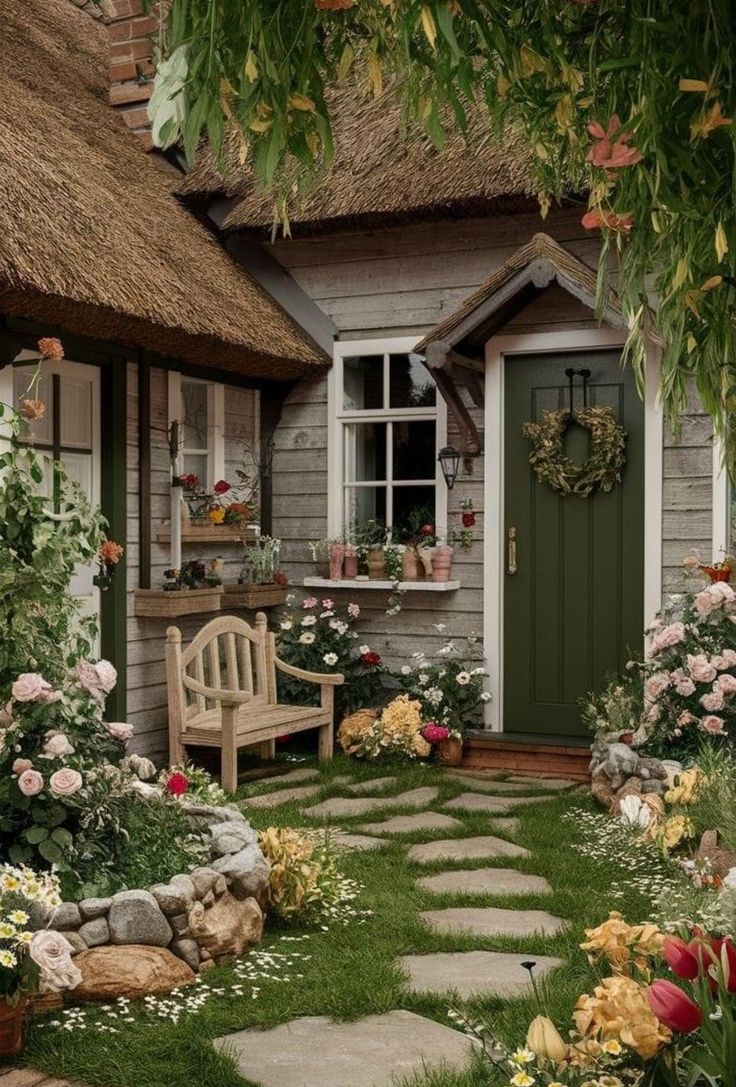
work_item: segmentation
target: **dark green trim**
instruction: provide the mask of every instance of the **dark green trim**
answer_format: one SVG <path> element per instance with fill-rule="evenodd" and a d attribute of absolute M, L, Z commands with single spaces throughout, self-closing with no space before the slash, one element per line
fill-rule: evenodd
<path fill-rule="evenodd" d="M 109 524 L 109 538 L 129 545 L 127 529 L 127 460 L 126 437 L 127 370 L 124 359 L 115 359 L 113 365 L 101 369 L 101 458 L 102 462 L 101 509 Z M 118 672 L 118 683 L 107 701 L 106 716 L 113 720 L 126 720 L 127 667 L 127 590 L 125 554 L 115 571 L 111 586 L 101 592 L 101 610 L 100 623 L 102 656 L 114 664 Z"/>

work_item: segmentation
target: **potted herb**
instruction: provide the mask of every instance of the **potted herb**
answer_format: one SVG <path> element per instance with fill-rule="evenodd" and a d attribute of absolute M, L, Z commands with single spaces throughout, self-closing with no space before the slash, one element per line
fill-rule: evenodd
<path fill-rule="evenodd" d="M 328 539 L 321 539 L 314 541 L 308 541 L 308 546 L 312 559 L 316 567 L 317 576 L 325 578 L 329 578 L 330 548 L 332 541 Z"/>
<path fill-rule="evenodd" d="M 707 565 L 701 565 L 700 568 L 709 578 L 711 583 L 722 582 L 730 582 L 734 564 L 734 560 L 730 555 L 726 555 L 723 560 Z"/>
<path fill-rule="evenodd" d="M 386 540 L 386 528 L 381 522 L 375 519 L 371 519 L 364 524 L 359 531 L 360 548 L 368 569 L 368 575 L 371 580 L 385 580 L 387 576 L 385 563 L 384 548 Z"/>
<path fill-rule="evenodd" d="M 287 593 L 288 578 L 279 571 L 281 539 L 261 535 L 254 545 L 245 546 L 237 584 L 224 585 L 224 603 L 229 607 L 260 608 L 284 603 Z"/>

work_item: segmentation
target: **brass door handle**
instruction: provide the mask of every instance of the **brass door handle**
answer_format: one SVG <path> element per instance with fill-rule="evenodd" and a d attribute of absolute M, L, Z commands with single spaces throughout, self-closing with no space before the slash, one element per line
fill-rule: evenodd
<path fill-rule="evenodd" d="M 517 530 L 515 526 L 510 526 L 507 532 L 507 571 L 510 576 L 514 574 L 518 571 L 517 556 Z"/>

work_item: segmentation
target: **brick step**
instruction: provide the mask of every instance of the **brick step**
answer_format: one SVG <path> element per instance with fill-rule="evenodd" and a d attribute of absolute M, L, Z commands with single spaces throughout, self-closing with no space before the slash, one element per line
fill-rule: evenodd
<path fill-rule="evenodd" d="M 588 765 L 590 758 L 589 747 L 566 745 L 562 743 L 535 743 L 483 738 L 470 738 L 465 741 L 462 766 L 469 769 L 499 770 L 541 777 L 564 777 L 581 781 L 589 781 Z"/>

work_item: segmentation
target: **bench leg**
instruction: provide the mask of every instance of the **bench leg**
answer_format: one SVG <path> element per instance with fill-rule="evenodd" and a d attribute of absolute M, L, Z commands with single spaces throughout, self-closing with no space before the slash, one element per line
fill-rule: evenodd
<path fill-rule="evenodd" d="M 328 760 L 332 758 L 333 754 L 333 749 L 334 733 L 332 724 L 330 723 L 319 728 L 318 753 L 319 760 Z"/>
<path fill-rule="evenodd" d="M 256 749 L 260 758 L 267 760 L 272 760 L 275 758 L 276 750 L 276 743 L 275 738 L 258 744 Z"/>
<path fill-rule="evenodd" d="M 238 754 L 235 723 L 235 707 L 224 705 L 222 709 L 222 736 L 221 759 L 221 788 L 228 793 L 233 793 L 237 790 L 238 780 L 237 756 Z"/>
<path fill-rule="evenodd" d="M 333 746 L 334 732 L 333 728 L 334 706 L 334 688 L 328 684 L 322 684 L 320 690 L 322 710 L 326 713 L 328 723 L 319 728 L 318 755 L 320 760 L 331 759 L 333 754 Z"/>

